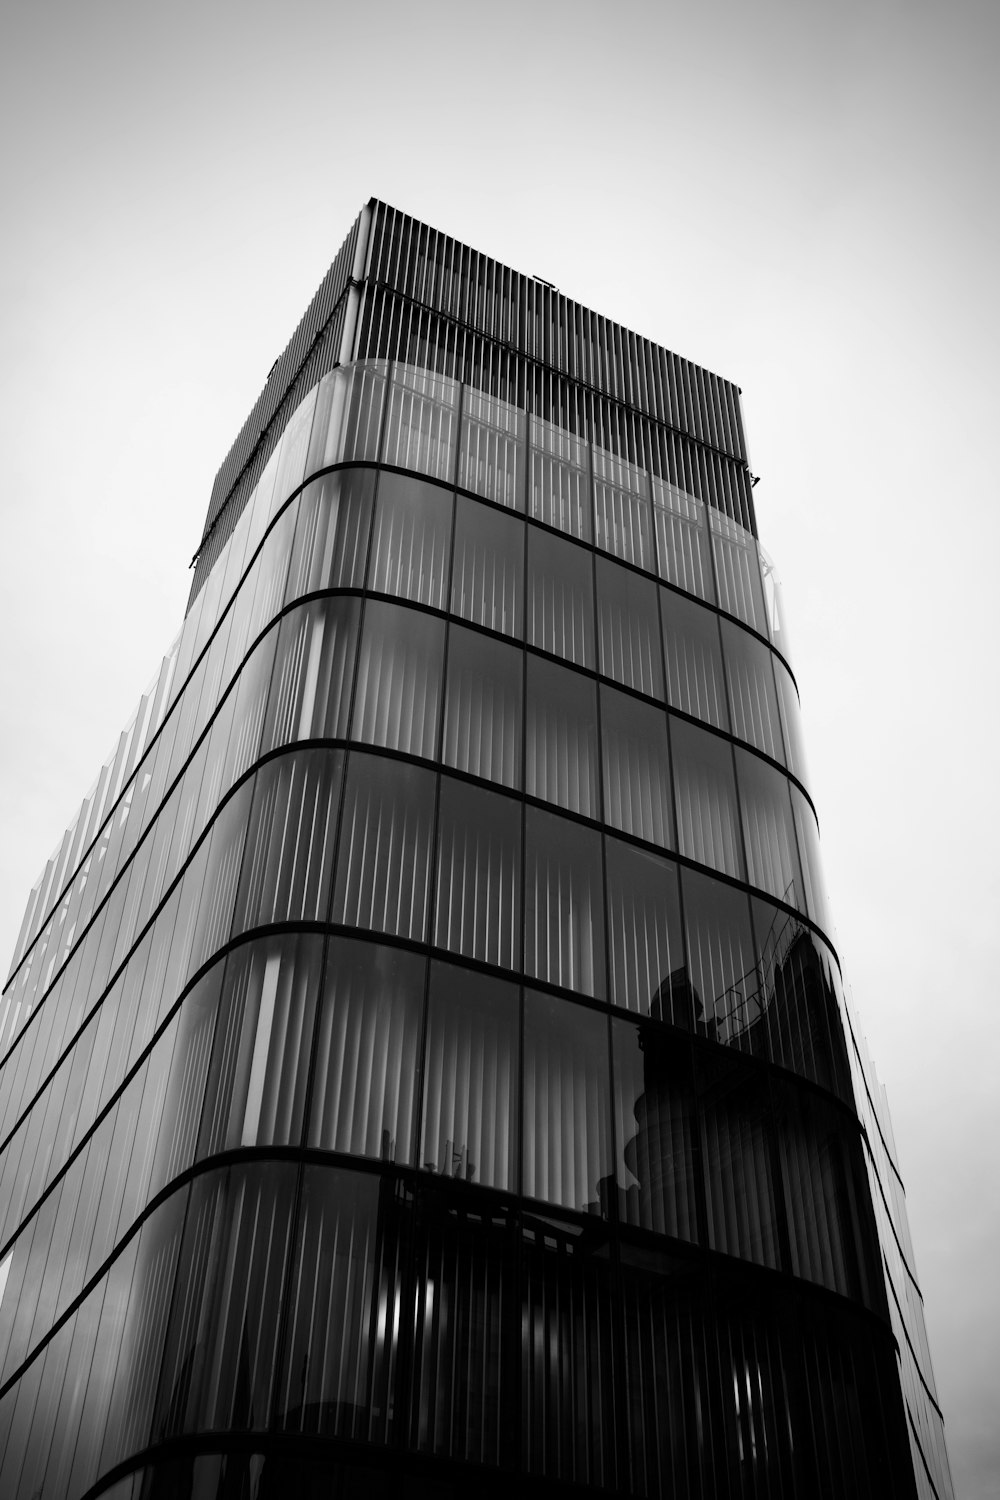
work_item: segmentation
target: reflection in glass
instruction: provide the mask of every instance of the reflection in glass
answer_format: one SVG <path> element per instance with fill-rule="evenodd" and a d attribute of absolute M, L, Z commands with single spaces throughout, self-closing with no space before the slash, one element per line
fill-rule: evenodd
<path fill-rule="evenodd" d="M 459 495 L 456 502 L 455 540 L 451 597 L 452 613 L 496 632 L 520 638 L 523 631 L 524 526 L 521 521 Z"/>
<path fill-rule="evenodd" d="M 733 876 L 742 877 L 743 873 L 731 747 L 729 743 L 687 722 L 672 718 L 670 726 L 676 798 L 679 850 L 689 858 Z"/>
<path fill-rule="evenodd" d="M 766 1049 L 759 985 L 746 894 L 698 872 L 684 869 L 681 876 L 689 968 L 689 1014 L 691 1027 L 700 1034 L 765 1056 Z"/>
<path fill-rule="evenodd" d="M 527 640 L 530 644 L 582 666 L 593 667 L 595 660 L 592 556 L 587 551 L 535 528 L 528 528 Z"/>
<path fill-rule="evenodd" d="M 778 1263 L 777 1223 L 772 1166 L 772 1128 L 767 1098 L 765 1073 L 733 1055 L 706 1053 L 697 1058 L 702 1145 L 702 1157 L 708 1215 L 709 1242 L 712 1248 L 775 1268 Z"/>
<path fill-rule="evenodd" d="M 587 995 L 604 995 L 604 946 L 601 891 L 601 858 L 600 835 L 595 831 L 530 806 L 526 810 L 524 973 Z"/>
<path fill-rule="evenodd" d="M 671 862 L 609 837 L 606 841 L 606 870 L 608 901 L 608 935 L 613 1003 L 627 1009 L 694 1030 L 686 999 L 690 990 L 684 969 L 676 866 Z"/>
<path fill-rule="evenodd" d="M 524 511 L 524 461 L 526 418 L 523 412 L 506 402 L 466 387 L 464 394 L 458 485 L 510 509 Z"/>
<path fill-rule="evenodd" d="M 715 592 L 705 507 L 695 496 L 667 481 L 653 477 L 652 490 L 660 576 L 683 591 L 709 602 L 715 602 Z"/>
<path fill-rule="evenodd" d="M 599 817 L 599 796 L 596 721 L 596 685 L 591 679 L 530 654 L 527 663 L 527 692 L 525 762 L 525 789 L 529 794 L 590 817 Z"/>
<path fill-rule="evenodd" d="M 523 651 L 456 625 L 450 627 L 442 763 L 515 789 L 521 785 L 523 668 Z"/>
<path fill-rule="evenodd" d="M 531 473 L 530 516 L 589 543 L 592 536 L 589 464 L 589 446 L 586 440 L 534 415 L 530 420 L 531 446 Z"/>
<path fill-rule="evenodd" d="M 698 1238 L 694 1168 L 696 1130 L 690 1050 L 658 1027 L 612 1021 L 615 1105 L 618 1146 L 617 1180 L 621 1215 L 625 1222 L 692 1242 Z"/>
<path fill-rule="evenodd" d="M 593 451 L 596 522 L 596 543 L 599 548 L 648 571 L 654 570 L 648 475 L 638 466 L 606 450 L 595 447 Z"/>
<path fill-rule="evenodd" d="M 320 1009 L 308 1144 L 322 1148 L 405 1163 L 413 1158 L 413 1119 L 417 1082 L 425 965 L 424 959 L 396 948 L 345 939 L 331 939 Z"/>
<path fill-rule="evenodd" d="M 771 895 L 792 905 L 803 906 L 801 881 L 789 795 L 789 783 L 781 772 L 740 748 L 736 748 L 736 757 L 749 881 Z"/>
<path fill-rule="evenodd" d="M 818 937 L 796 916 L 779 909 L 758 897 L 753 897 L 752 907 L 761 982 L 761 1003 L 766 1013 L 772 1056 L 777 1063 L 851 1100 L 849 1068 L 835 962 Z"/>
<path fill-rule="evenodd" d="M 789 771 L 808 786 L 808 774 L 801 730 L 799 695 L 790 674 L 781 662 L 776 657 L 773 662 L 785 751 Z"/>
<path fill-rule="evenodd" d="M 365 607 L 353 724 L 353 739 L 427 758 L 433 757 L 437 740 L 445 629 L 445 622 L 424 613 L 380 601 L 368 600 Z"/>
<path fill-rule="evenodd" d="M 523 1193 L 573 1209 L 606 1215 L 610 1154 L 610 1117 L 607 1018 L 561 999 L 528 991 L 525 995 L 524 1028 Z"/>
<path fill-rule="evenodd" d="M 709 506 L 708 513 L 718 587 L 718 600 L 721 608 L 766 637 L 767 631 L 763 594 L 756 541 L 748 531 L 717 509 Z"/>
<path fill-rule="evenodd" d="M 383 451 L 383 463 L 431 476 L 448 483 L 454 475 L 459 393 L 459 382 L 429 370 L 397 363 L 393 365 L 389 407 Z"/>
<path fill-rule="evenodd" d="M 691 600 L 670 590 L 661 589 L 660 597 L 669 704 L 720 729 L 729 729 L 719 636 L 718 616 Z"/>
<path fill-rule="evenodd" d="M 350 926 L 371 928 L 421 941 L 425 935 L 430 877 L 430 857 L 435 779 L 433 772 L 391 760 L 352 752 L 348 770 L 339 844 L 333 920 Z"/>
<path fill-rule="evenodd" d="M 783 746 L 774 681 L 771 652 L 762 642 L 730 621 L 723 619 L 721 625 L 726 661 L 726 672 L 732 708 L 734 734 L 779 762 L 784 762 Z"/>
<path fill-rule="evenodd" d="M 789 789 L 803 877 L 806 909 L 811 918 L 828 933 L 833 932 L 819 847 L 819 834 L 814 811 L 806 798 L 797 786 L 791 785 Z"/>
<path fill-rule="evenodd" d="M 343 752 L 334 750 L 305 750 L 283 755 L 266 763 L 258 770 L 232 934 L 281 921 L 326 921 L 333 870 L 334 838 L 343 767 Z"/>
<path fill-rule="evenodd" d="M 261 748 L 261 754 L 300 739 L 346 738 L 357 643 L 360 602 L 352 598 L 317 599 L 291 611 L 282 619 Z"/>
<path fill-rule="evenodd" d="M 600 670 L 606 676 L 651 696 L 663 699 L 663 678 L 655 583 L 629 572 L 607 559 L 597 557 L 597 579 Z"/>
<path fill-rule="evenodd" d="M 435 944 L 509 970 L 520 967 L 521 904 L 520 891 L 521 855 L 521 804 L 481 788 L 443 777 L 440 798 Z"/>
<path fill-rule="evenodd" d="M 663 847 L 672 847 L 672 815 L 666 718 L 662 710 L 602 685 L 600 692 L 603 748 L 604 816 L 609 825 Z"/>
<path fill-rule="evenodd" d="M 321 468 L 340 462 L 376 459 L 385 396 L 387 364 L 370 361 L 340 367 L 327 374 L 319 383 L 315 418 L 311 438 L 306 473 L 310 474 Z"/>
<path fill-rule="evenodd" d="M 444 609 L 447 601 L 447 572 L 453 498 L 449 491 L 416 479 L 382 471 L 379 480 L 369 577 L 372 590 Z"/>
<path fill-rule="evenodd" d="M 372 470 L 342 470 L 325 476 L 308 485 L 299 498 L 297 523 L 285 597 L 287 603 L 307 594 L 331 588 L 362 587 L 364 579 L 371 523 L 375 475 Z"/>
<path fill-rule="evenodd" d="M 420 1162 L 426 1168 L 446 1176 L 507 1190 L 516 1188 L 518 1041 L 518 993 L 516 985 L 442 963 L 432 964 L 425 1058 Z"/>

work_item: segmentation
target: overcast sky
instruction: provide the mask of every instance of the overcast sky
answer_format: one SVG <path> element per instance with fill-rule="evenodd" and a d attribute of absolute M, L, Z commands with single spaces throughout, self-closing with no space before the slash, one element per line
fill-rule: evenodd
<path fill-rule="evenodd" d="M 375 194 L 741 384 L 762 538 L 783 577 L 839 947 L 892 1107 L 959 1500 L 984 1500 L 1000 1492 L 997 1104 L 998 712 L 998 189 L 1000 7 L 986 2 L 694 3 L 335 3 L 12 3 L 0 24 L 2 482 L 0 486 L 0 943 L 5 968 L 31 886 L 179 627 L 213 476 L 362 202 Z"/>

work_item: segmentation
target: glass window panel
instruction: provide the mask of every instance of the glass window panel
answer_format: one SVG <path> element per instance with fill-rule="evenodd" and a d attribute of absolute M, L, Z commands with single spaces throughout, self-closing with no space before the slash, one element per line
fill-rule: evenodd
<path fill-rule="evenodd" d="M 211 1048 L 197 1158 L 201 1159 L 227 1149 L 264 1144 L 297 1145 L 301 1138 L 322 954 L 322 941 L 317 936 L 286 934 L 254 941 L 235 950 L 227 961 L 224 982 L 217 1006 L 217 1023 L 211 1014 L 191 1016 L 189 1040 L 178 1053 L 178 1063 L 189 1053 L 191 1070 L 178 1078 L 178 1087 L 191 1088 L 190 1078 L 205 1073 L 204 1053 Z M 195 1128 L 202 1101 L 194 1094 L 188 1109 Z M 173 1151 L 173 1144 L 166 1139 L 163 1144 Z"/>
<path fill-rule="evenodd" d="M 523 522 L 459 495 L 456 502 L 455 542 L 451 598 L 452 613 L 496 632 L 521 638 L 523 631 L 523 586 L 525 541 Z"/>
<path fill-rule="evenodd" d="M 420 612 L 370 599 L 366 602 L 360 651 L 353 734 L 354 739 L 428 758 L 434 757 L 437 740 L 444 650 L 445 622 Z"/>
<path fill-rule="evenodd" d="M 397 363 L 393 366 L 388 415 L 383 451 L 383 463 L 431 476 L 447 482 L 453 481 L 457 444 L 459 383 L 450 377 L 436 374 L 429 370 Z"/>
<path fill-rule="evenodd" d="M 258 757 L 267 700 L 270 687 L 278 630 L 270 630 L 253 652 L 239 674 L 232 728 L 226 749 L 225 762 L 219 793 L 220 800 Z"/>
<path fill-rule="evenodd" d="M 515 789 L 521 786 L 522 735 L 523 651 L 453 624 L 449 633 L 443 759 L 444 764 Z"/>
<path fill-rule="evenodd" d="M 285 598 L 287 604 L 304 595 L 330 588 L 362 587 L 364 581 L 372 513 L 375 476 L 372 470 L 342 470 L 324 476 L 306 487 L 298 501 L 298 516 Z"/>
<path fill-rule="evenodd" d="M 773 1138 L 765 1071 L 731 1055 L 706 1053 L 697 1059 L 703 1164 L 710 1247 L 766 1266 L 777 1267 L 779 1259 L 777 1221 L 773 1174 Z"/>
<path fill-rule="evenodd" d="M 525 903 L 525 942 L 524 973 L 588 995 L 604 996 L 605 974 L 600 835 L 595 831 L 530 806 L 526 810 Z"/>
<path fill-rule="evenodd" d="M 343 752 L 332 750 L 306 750 L 280 756 L 258 770 L 232 934 L 283 921 L 326 921 L 332 878 L 335 831 L 343 768 Z"/>
<path fill-rule="evenodd" d="M 466 387 L 463 400 L 462 429 L 458 484 L 463 487 L 511 509 L 524 511 L 526 418 L 524 412 L 506 402 Z"/>
<path fill-rule="evenodd" d="M 674 1021 L 712 1039 L 766 1056 L 766 1036 L 746 894 L 700 873 L 685 869 L 681 875 L 688 958 L 688 994 L 679 984 L 674 1006 Z M 687 1003 L 687 1016 L 680 1007 L 683 997 Z"/>
<path fill-rule="evenodd" d="M 688 990 L 681 935 L 677 869 L 672 863 L 609 837 L 606 841 L 606 870 L 612 999 L 618 1006 L 676 1024 L 691 1026 L 682 1006 Z M 675 1016 L 675 1000 L 680 1014 Z"/>
<path fill-rule="evenodd" d="M 593 453 L 596 524 L 596 541 L 599 548 L 649 571 L 654 569 L 648 475 L 642 468 L 604 450 L 595 448 Z"/>
<path fill-rule="evenodd" d="M 427 1169 L 447 1176 L 505 1190 L 516 1190 L 518 1047 L 518 988 L 513 984 L 441 962 L 432 964 L 425 1056 L 420 1163 Z"/>
<path fill-rule="evenodd" d="M 521 907 L 521 805 L 511 799 L 446 777 L 442 779 L 440 801 L 435 944 L 509 970 L 520 967 Z"/>
<path fill-rule="evenodd" d="M 610 1109 L 607 1017 L 560 999 L 528 991 L 525 995 L 524 1023 L 522 1181 L 525 1195 L 577 1210 L 607 1216 L 610 1169 Z"/>
<path fill-rule="evenodd" d="M 373 1400 L 371 1385 L 375 1360 L 386 1353 L 386 1329 L 377 1326 L 379 1177 L 361 1172 L 311 1164 L 304 1169 L 299 1212 L 299 1233 L 289 1286 L 287 1338 L 279 1369 L 277 1397 L 278 1425 L 285 1431 L 365 1440 L 369 1435 L 367 1408 Z"/>
<path fill-rule="evenodd" d="M 698 1239 L 695 1171 L 697 1128 L 690 1052 L 688 1046 L 655 1025 L 638 1026 L 618 1019 L 612 1022 L 615 1106 L 618 1147 L 617 1177 L 621 1218 L 627 1223 L 693 1242 Z"/>
<path fill-rule="evenodd" d="M 685 592 L 714 603 L 715 593 L 705 506 L 696 497 L 667 481 L 654 478 L 652 484 L 654 513 L 660 576 Z"/>
<path fill-rule="evenodd" d="M 766 637 L 767 627 L 756 539 L 740 525 L 713 507 L 709 507 L 708 512 L 718 588 L 718 601 L 721 608 Z"/>
<path fill-rule="evenodd" d="M 527 666 L 525 789 L 530 794 L 590 817 L 599 817 L 596 684 L 589 678 L 529 654 Z"/>
<path fill-rule="evenodd" d="M 689 858 L 733 876 L 742 877 L 743 873 L 731 748 L 729 743 L 681 720 L 671 719 L 670 725 L 678 830 L 678 848 Z"/>
<path fill-rule="evenodd" d="M 736 757 L 749 881 L 776 898 L 803 909 L 805 904 L 797 853 L 787 778 L 778 770 L 738 747 Z"/>
<path fill-rule="evenodd" d="M 834 963 L 827 949 L 800 918 L 755 897 L 752 906 L 760 979 L 760 1002 L 767 1020 L 773 1061 L 851 1100 L 848 1057 Z"/>
<path fill-rule="evenodd" d="M 190 949 L 191 961 L 187 972 L 194 972 L 227 941 L 231 933 L 244 847 L 251 810 L 255 777 L 251 775 L 236 791 L 223 806 L 201 847 L 207 857 L 203 859 L 201 868 L 195 863 L 188 867 L 182 882 L 182 898 L 186 920 L 193 920 L 193 941 Z M 186 941 L 174 944 L 180 957 Z M 181 983 L 188 977 L 186 973 L 181 976 Z"/>
<path fill-rule="evenodd" d="M 663 698 L 663 678 L 656 593 L 655 584 L 632 573 L 603 558 L 597 557 L 598 618 L 600 642 L 600 669 L 603 674 L 648 695 Z"/>
<path fill-rule="evenodd" d="M 527 640 L 532 645 L 585 667 L 593 667 L 595 663 L 593 583 L 593 562 L 590 552 L 529 526 L 528 536 Z"/>
<path fill-rule="evenodd" d="M 531 478 L 530 515 L 549 525 L 588 542 L 592 539 L 589 446 L 586 440 L 534 415 L 530 420 L 531 444 Z"/>
<path fill-rule="evenodd" d="M 721 624 L 734 733 L 777 761 L 784 762 L 783 744 L 770 650 L 758 639 L 725 618 Z"/>
<path fill-rule="evenodd" d="M 605 822 L 612 826 L 664 847 L 671 847 L 673 843 L 671 797 L 666 718 L 663 711 L 603 685 L 600 690 L 603 751 L 604 803 Z"/>
<path fill-rule="evenodd" d="M 833 932 L 819 843 L 819 832 L 814 811 L 803 793 L 794 784 L 789 787 L 805 892 L 806 913 L 829 934 Z"/>
<path fill-rule="evenodd" d="M 333 920 L 351 926 L 366 927 L 422 941 L 425 937 L 430 879 L 431 835 L 434 810 L 435 775 L 429 771 L 402 763 L 352 752 L 348 771 L 339 846 Z"/>
<path fill-rule="evenodd" d="M 385 399 L 387 364 L 370 360 L 338 368 L 325 376 L 319 384 L 315 419 L 312 431 L 306 473 L 311 474 L 317 470 L 339 462 L 376 459 Z"/>
<path fill-rule="evenodd" d="M 773 561 L 765 549 L 758 544 L 758 553 L 762 576 L 767 620 L 771 642 L 787 661 L 791 660 L 786 609 L 784 605 L 781 584 Z"/>
<path fill-rule="evenodd" d="M 396 948 L 344 939 L 331 939 L 320 1012 L 308 1144 L 321 1148 L 404 1163 L 413 1162 L 414 1113 L 418 1072 L 425 972 L 424 959 Z"/>
<path fill-rule="evenodd" d="M 346 738 L 357 645 L 360 601 L 350 598 L 317 599 L 291 611 L 282 618 L 261 746 L 261 754 L 298 740 L 321 738 Z"/>
<path fill-rule="evenodd" d="M 369 577 L 371 589 L 442 609 L 447 608 L 447 580 L 453 497 L 449 491 L 421 480 L 382 471 L 379 479 Z"/>
<path fill-rule="evenodd" d="M 667 679 L 668 700 L 672 706 L 722 729 L 729 729 L 719 636 L 718 618 L 715 613 L 673 591 L 661 589 L 660 594 Z"/>
<path fill-rule="evenodd" d="M 302 481 L 305 474 L 305 466 L 315 411 L 317 390 L 313 387 L 288 419 L 280 440 L 280 454 L 271 501 L 272 517 Z"/>
<path fill-rule="evenodd" d="M 788 770 L 808 786 L 808 774 L 801 728 L 799 696 L 793 679 L 780 660 L 774 659 L 773 663 L 778 695 L 778 701 Z"/>

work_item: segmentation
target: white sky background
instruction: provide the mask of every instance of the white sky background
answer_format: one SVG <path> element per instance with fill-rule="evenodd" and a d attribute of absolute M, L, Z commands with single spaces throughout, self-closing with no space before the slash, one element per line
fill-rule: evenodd
<path fill-rule="evenodd" d="M 213 476 L 362 202 L 375 194 L 741 384 L 762 537 L 783 578 L 839 946 L 893 1112 L 959 1500 L 983 1500 L 1000 1492 L 997 1105 L 998 707 L 997 465 L 999 5 L 868 0 L 786 3 L 376 3 L 47 3 L 19 4 L 0 23 L 0 444 L 0 954 L 12 951 L 28 891 L 179 627 Z"/>

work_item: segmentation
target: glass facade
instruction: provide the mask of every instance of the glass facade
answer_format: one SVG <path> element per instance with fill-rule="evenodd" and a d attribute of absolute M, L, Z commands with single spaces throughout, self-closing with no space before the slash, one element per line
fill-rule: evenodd
<path fill-rule="evenodd" d="M 296 1483 L 307 1496 L 605 1493 L 643 1497 L 950 1497 L 952 1493 L 902 1195 L 883 1101 L 846 998 L 830 931 L 774 571 L 758 545 L 733 388 L 376 203 L 345 246 L 355 275 L 326 309 L 339 357 L 304 389 L 271 393 L 265 445 L 226 460 L 182 633 L 32 895 L 0 1011 L 0 1495 L 13 1497 L 267 1496 Z"/>

